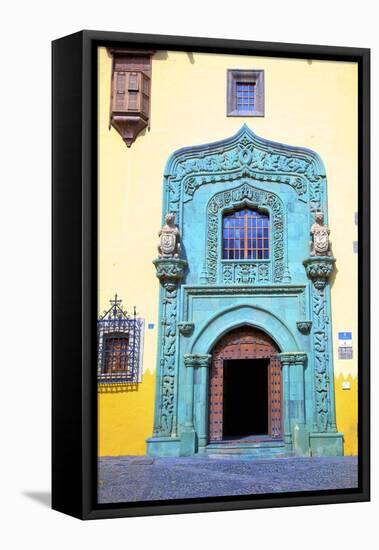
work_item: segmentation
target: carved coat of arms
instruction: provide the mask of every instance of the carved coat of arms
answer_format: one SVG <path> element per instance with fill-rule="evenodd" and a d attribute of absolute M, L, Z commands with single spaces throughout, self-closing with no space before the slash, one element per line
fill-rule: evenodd
<path fill-rule="evenodd" d="M 324 217 L 322 212 L 316 212 L 315 222 L 311 228 L 311 232 L 312 240 L 310 244 L 311 250 L 311 256 L 331 256 L 330 247 L 331 244 L 329 238 L 330 230 L 327 225 L 324 225 L 323 221 Z"/>
<path fill-rule="evenodd" d="M 178 228 L 175 224 L 175 214 L 171 213 L 167 213 L 165 219 L 166 223 L 159 232 L 160 242 L 159 240 L 158 250 L 160 257 L 179 257 L 180 251 L 180 233 Z"/>

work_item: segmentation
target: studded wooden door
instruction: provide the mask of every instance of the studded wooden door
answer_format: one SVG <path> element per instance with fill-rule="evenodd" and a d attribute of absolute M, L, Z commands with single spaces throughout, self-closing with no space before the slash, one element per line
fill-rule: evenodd
<path fill-rule="evenodd" d="M 268 436 L 275 438 L 280 438 L 282 434 L 282 390 L 280 362 L 277 355 L 280 351 L 272 339 L 265 333 L 255 328 L 246 326 L 231 331 L 222 337 L 212 351 L 212 360 L 209 389 L 209 441 L 214 442 L 223 440 L 223 370 L 224 361 L 235 359 L 268 359 L 268 394 L 267 398 L 268 414 Z"/>

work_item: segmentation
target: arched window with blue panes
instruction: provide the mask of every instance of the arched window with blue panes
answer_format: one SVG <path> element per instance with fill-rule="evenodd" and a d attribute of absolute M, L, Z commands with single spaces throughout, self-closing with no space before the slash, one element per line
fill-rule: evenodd
<path fill-rule="evenodd" d="M 268 213 L 256 210 L 248 207 L 245 207 L 223 215 L 223 259 L 232 260 L 265 260 L 269 259 L 270 253 L 270 229 L 269 225 L 270 221 Z"/>

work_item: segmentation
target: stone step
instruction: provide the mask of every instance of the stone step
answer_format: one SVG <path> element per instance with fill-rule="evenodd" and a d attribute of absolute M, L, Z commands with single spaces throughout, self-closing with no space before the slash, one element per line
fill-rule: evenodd
<path fill-rule="evenodd" d="M 210 458 L 240 458 L 272 458 L 287 457 L 291 455 L 286 449 L 285 444 L 281 441 L 265 441 L 258 443 L 216 443 L 208 445 L 205 450 L 206 455 Z"/>

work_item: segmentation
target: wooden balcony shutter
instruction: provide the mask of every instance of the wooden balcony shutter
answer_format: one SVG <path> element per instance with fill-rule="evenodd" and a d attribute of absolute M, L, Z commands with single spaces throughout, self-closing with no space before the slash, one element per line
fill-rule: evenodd
<path fill-rule="evenodd" d="M 114 107 L 116 111 L 127 111 L 127 99 L 125 91 L 127 74 L 124 72 L 115 72 L 114 85 L 113 93 L 114 103 Z"/>
<path fill-rule="evenodd" d="M 111 124 L 121 135 L 128 147 L 129 147 L 139 133 L 149 124 L 150 110 L 150 90 L 151 68 L 151 58 L 154 51 L 144 51 L 120 49 L 112 49 L 110 51 L 113 57 L 112 80 L 112 93 L 110 115 L 110 120 Z"/>
<path fill-rule="evenodd" d="M 143 74 L 142 75 L 142 101 L 141 110 L 143 114 L 147 117 L 149 116 L 150 96 L 150 79 L 147 75 Z"/>

